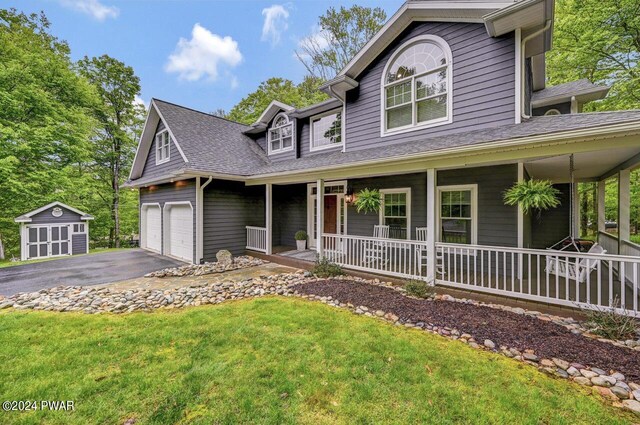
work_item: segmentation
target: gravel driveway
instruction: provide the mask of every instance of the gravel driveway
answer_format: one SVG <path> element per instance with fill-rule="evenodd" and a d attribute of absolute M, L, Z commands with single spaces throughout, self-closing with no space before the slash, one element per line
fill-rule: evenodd
<path fill-rule="evenodd" d="M 140 277 L 147 273 L 169 267 L 184 265 L 182 262 L 140 249 L 91 254 L 16 266 L 4 268 L 0 268 L 0 295 L 8 296 L 21 292 L 32 292 L 60 285 L 78 285 L 87 286 L 121 281 Z"/>

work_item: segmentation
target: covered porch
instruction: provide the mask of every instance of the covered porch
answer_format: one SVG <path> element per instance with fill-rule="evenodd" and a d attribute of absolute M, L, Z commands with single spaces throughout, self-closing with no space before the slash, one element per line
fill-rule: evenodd
<path fill-rule="evenodd" d="M 640 315 L 638 288 L 640 284 L 640 246 L 631 241 L 630 174 L 640 163 L 640 147 L 608 149 L 605 157 L 602 150 L 574 153 L 574 182 L 596 182 L 598 197 L 597 215 L 598 231 L 595 240 L 606 252 L 591 253 L 548 250 L 549 246 L 569 235 L 580 236 L 579 191 L 570 189 L 569 154 L 530 157 L 514 162 L 504 162 L 471 167 L 428 168 L 421 172 L 329 180 L 321 179 L 293 184 L 265 184 L 265 227 L 247 227 L 247 249 L 312 262 L 319 255 L 348 269 L 401 278 L 422 279 L 436 285 L 576 308 L 613 308 L 625 314 Z M 514 183 L 528 178 L 549 179 L 562 191 L 562 207 L 534 218 L 523 214 L 518 208 L 505 206 L 502 201 L 503 191 Z M 383 206 L 378 214 L 357 214 L 350 196 L 365 187 L 378 188 L 383 195 Z M 607 230 L 604 204 L 605 184 L 613 176 L 618 182 L 617 212 L 617 233 Z M 296 230 L 306 230 L 310 237 L 306 251 L 296 251 L 292 237 Z M 399 200 L 399 209 L 385 211 L 384 201 Z M 384 236 L 375 235 L 375 226 L 387 226 Z M 283 208 L 290 196 L 296 208 Z M 404 195 L 385 198 L 384 193 Z"/>

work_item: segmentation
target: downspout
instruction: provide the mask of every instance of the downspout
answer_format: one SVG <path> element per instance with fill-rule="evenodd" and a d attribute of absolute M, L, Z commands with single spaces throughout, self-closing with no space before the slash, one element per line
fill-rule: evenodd
<path fill-rule="evenodd" d="M 343 144 L 342 151 L 343 154 L 345 151 L 346 145 L 346 141 L 344 136 L 346 132 L 346 103 L 345 99 L 341 98 L 333 89 L 334 88 L 330 85 L 329 84 L 328 88 L 332 95 L 336 98 L 341 101 L 343 105 L 342 112 L 342 136 L 341 134 Z"/>
<path fill-rule="evenodd" d="M 204 219 L 203 215 L 204 209 L 204 189 L 212 182 L 213 178 L 212 176 L 209 176 L 208 180 L 203 184 L 200 185 L 199 190 L 196 201 L 197 205 L 196 217 L 197 221 L 197 238 L 197 257 L 198 263 L 202 263 L 204 254 L 203 249 L 204 244 L 203 225 Z"/>
<path fill-rule="evenodd" d="M 521 85 L 521 98 L 520 102 L 521 116 L 522 118 L 527 119 L 532 116 L 525 113 L 525 71 L 525 54 L 526 52 L 525 47 L 526 43 L 535 37 L 548 30 L 549 30 L 552 24 L 552 20 L 547 20 L 544 27 L 527 36 L 521 40 L 520 70 L 521 76 L 520 75 Z"/>

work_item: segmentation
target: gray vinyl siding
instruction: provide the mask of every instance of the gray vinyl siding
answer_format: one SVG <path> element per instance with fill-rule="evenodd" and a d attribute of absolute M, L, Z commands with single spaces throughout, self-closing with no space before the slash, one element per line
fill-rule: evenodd
<path fill-rule="evenodd" d="M 534 108 L 533 111 L 533 116 L 542 116 L 548 111 L 552 109 L 556 109 L 562 114 L 571 114 L 571 104 L 572 103 L 568 102 L 561 103 L 542 107 Z"/>
<path fill-rule="evenodd" d="M 161 210 L 161 223 L 163 236 L 162 239 L 162 253 L 166 255 L 164 243 L 164 216 L 165 212 L 164 207 L 166 202 L 191 202 L 193 213 L 193 261 L 197 263 L 196 254 L 196 199 L 196 186 L 195 179 L 159 185 L 155 185 L 140 189 L 140 209 L 143 204 L 160 204 Z"/>
<path fill-rule="evenodd" d="M 88 252 L 87 247 L 87 238 L 86 234 L 72 234 L 72 255 L 80 254 L 84 254 Z"/>
<path fill-rule="evenodd" d="M 349 180 L 348 185 L 357 193 L 361 190 L 366 188 L 373 189 L 390 189 L 411 188 L 411 229 L 410 238 L 415 240 L 415 231 L 416 227 L 426 227 L 427 223 L 426 180 L 427 178 L 426 173 L 416 173 L 414 174 L 396 175 L 390 176 Z M 380 224 L 379 213 L 358 213 L 354 205 L 347 206 L 347 232 L 349 235 L 368 236 L 373 236 L 373 226 Z"/>
<path fill-rule="evenodd" d="M 477 208 L 478 224 L 478 244 L 483 245 L 517 247 L 518 238 L 517 233 L 517 207 L 504 205 L 503 193 L 517 181 L 517 164 L 437 171 L 437 186 L 477 184 L 477 190 L 478 204 Z"/>
<path fill-rule="evenodd" d="M 414 23 L 397 38 L 386 50 L 358 79 L 360 86 L 348 92 L 346 110 L 346 150 L 366 149 L 381 144 L 387 145 L 400 143 L 421 138 L 479 129 L 514 123 L 515 119 L 515 39 L 513 33 L 501 37 L 493 38 L 487 35 L 485 26 L 481 24 L 465 23 Z M 384 67 L 391 56 L 401 44 L 417 36 L 430 34 L 442 37 L 450 46 L 453 56 L 453 122 L 449 124 L 381 137 L 381 80 Z"/>
<path fill-rule="evenodd" d="M 205 261 L 215 261 L 215 256 L 218 251 L 223 249 L 228 250 L 235 255 L 242 255 L 246 248 L 246 226 L 265 227 L 265 191 L 264 186 L 246 186 L 240 182 L 214 180 L 204 189 L 203 218 L 203 252 Z"/>
<path fill-rule="evenodd" d="M 63 207 L 54 206 L 43 211 L 31 217 L 32 221 L 28 224 L 61 224 L 76 223 L 81 221 L 81 215 L 78 214 Z M 58 217 L 54 217 L 52 214 L 53 208 L 61 208 L 63 212 L 62 216 Z"/>
<path fill-rule="evenodd" d="M 170 144 L 170 160 L 162 164 L 156 165 L 156 141 L 154 135 L 146 160 L 142 175 L 141 177 L 152 177 L 165 175 L 182 167 L 185 163 L 173 140 Z M 156 130 L 155 134 L 165 129 L 164 123 L 160 120 Z"/>
<path fill-rule="evenodd" d="M 273 186 L 274 211 L 273 212 L 273 246 L 295 246 L 296 244 L 294 237 L 295 233 L 300 230 L 307 231 L 307 184 L 298 184 L 294 185 Z"/>
<path fill-rule="evenodd" d="M 569 200 L 570 186 L 567 184 L 553 185 L 562 192 L 560 196 L 561 205 L 559 207 L 533 214 L 531 219 L 532 233 L 532 248 L 540 249 L 544 249 L 569 236 L 570 232 L 570 223 Z"/>

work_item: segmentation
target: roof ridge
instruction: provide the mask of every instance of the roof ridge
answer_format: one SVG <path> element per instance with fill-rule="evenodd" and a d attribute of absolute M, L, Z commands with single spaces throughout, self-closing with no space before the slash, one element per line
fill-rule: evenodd
<path fill-rule="evenodd" d="M 151 101 L 161 102 L 177 107 L 184 109 L 201 114 L 205 115 L 208 117 L 218 119 L 225 121 L 245 127 L 249 127 L 249 125 L 238 122 L 227 118 L 214 115 L 210 113 L 205 112 L 189 107 L 164 100 L 156 98 L 152 98 Z"/>
<path fill-rule="evenodd" d="M 533 116 L 530 118 L 539 118 L 548 117 L 546 118 L 552 117 L 556 118 L 560 117 L 564 117 L 567 119 L 566 117 L 576 116 L 593 115 L 615 114 L 618 113 L 640 113 L 640 109 L 627 109 L 625 110 L 603 111 L 597 111 L 583 112 L 571 114 L 549 115 Z"/>

